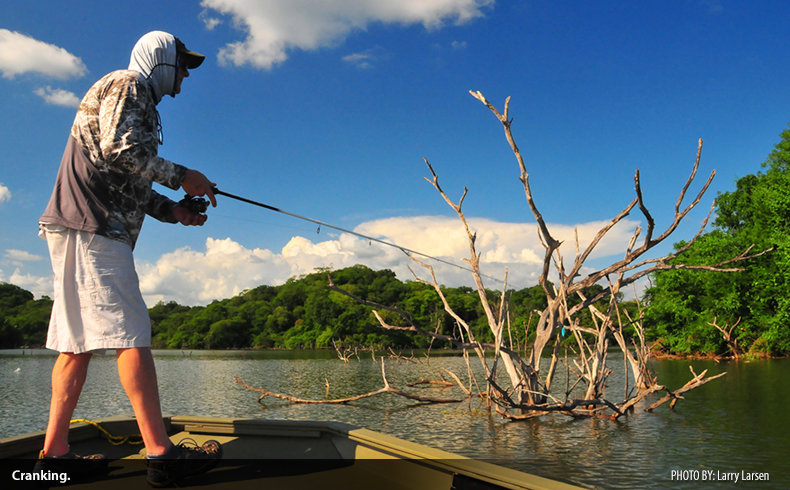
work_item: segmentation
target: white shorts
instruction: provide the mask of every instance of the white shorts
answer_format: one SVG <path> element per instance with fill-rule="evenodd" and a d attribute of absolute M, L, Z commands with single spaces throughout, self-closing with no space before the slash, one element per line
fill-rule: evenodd
<path fill-rule="evenodd" d="M 60 352 L 79 353 L 96 350 L 137 347 L 151 347 L 151 326 L 147 308 L 140 292 L 138 279 L 134 266 L 131 247 L 126 243 L 91 233 L 48 224 L 41 225 L 42 235 L 47 241 L 54 274 L 54 302 L 48 331 L 46 347 Z"/>

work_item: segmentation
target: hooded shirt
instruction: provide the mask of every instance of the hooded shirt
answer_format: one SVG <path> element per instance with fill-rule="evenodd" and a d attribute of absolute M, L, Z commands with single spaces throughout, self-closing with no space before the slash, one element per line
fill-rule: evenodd
<path fill-rule="evenodd" d="M 141 37 L 133 48 L 128 69 L 137 71 L 144 76 L 153 90 L 157 105 L 164 95 L 173 95 L 177 71 L 177 53 L 174 35 L 160 31 L 152 31 Z"/>
<path fill-rule="evenodd" d="M 171 212 L 176 203 L 152 190 L 152 183 L 156 182 L 175 190 L 179 189 L 187 168 L 158 156 L 161 129 L 156 105 L 165 94 L 173 95 L 177 67 L 175 39 L 171 34 L 155 31 L 144 35 L 133 49 L 128 70 L 118 70 L 105 75 L 92 86 L 82 100 L 71 129 L 50 200 L 38 222 L 45 224 L 56 224 L 122 241 L 134 248 L 146 213 L 161 221 L 176 222 Z"/>

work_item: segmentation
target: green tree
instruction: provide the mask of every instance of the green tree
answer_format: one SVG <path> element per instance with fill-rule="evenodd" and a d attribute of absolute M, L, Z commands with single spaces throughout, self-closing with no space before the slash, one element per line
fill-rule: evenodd
<path fill-rule="evenodd" d="M 708 323 L 716 319 L 719 324 L 732 324 L 740 319 L 736 335 L 744 348 L 765 349 L 773 354 L 790 353 L 790 228 L 790 128 L 781 133 L 781 139 L 762 166 L 766 170 L 738 179 L 735 191 L 718 194 L 715 230 L 701 236 L 677 261 L 690 264 L 709 264 L 728 259 L 754 245 L 754 252 L 776 246 L 773 252 L 738 265 L 746 269 L 741 273 L 719 273 L 703 271 L 661 271 L 653 275 L 653 286 L 646 291 L 647 309 L 646 320 L 654 338 L 662 341 L 665 348 L 674 353 L 704 352 L 721 354 L 727 352 L 723 337 Z M 676 245 L 677 250 L 687 244 L 681 242 Z"/>
<path fill-rule="evenodd" d="M 0 348 L 14 348 L 26 346 L 35 347 L 44 345 L 51 312 L 52 300 L 45 296 L 35 301 L 32 293 L 18 286 L 6 283 L 0 283 Z"/>
<path fill-rule="evenodd" d="M 4 317 L 13 312 L 14 309 L 34 299 L 34 295 L 32 293 L 18 286 L 7 283 L 0 283 L 0 317 Z"/>
<path fill-rule="evenodd" d="M 247 347 L 250 341 L 248 323 L 242 319 L 239 318 L 223 319 L 213 323 L 209 328 L 205 346 L 209 346 L 213 349 L 235 349 Z"/>
<path fill-rule="evenodd" d="M 416 281 L 400 281 L 391 270 L 375 271 L 365 266 L 357 265 L 336 271 L 322 270 L 315 273 L 292 278 L 281 286 L 258 286 L 231 298 L 215 301 L 206 306 L 183 306 L 174 301 L 158 303 L 148 310 L 152 326 L 152 345 L 156 348 L 189 349 L 286 348 L 331 348 L 333 339 L 350 346 L 407 347 L 452 347 L 451 343 L 433 342 L 423 334 L 383 330 L 368 307 L 358 304 L 355 300 L 328 287 L 328 274 L 336 285 L 360 298 L 384 305 L 397 307 L 411 315 L 415 326 L 432 331 L 438 327 L 440 333 L 452 335 L 456 327 L 454 319 L 446 313 L 433 287 Z M 49 298 L 34 299 L 33 294 L 17 286 L 0 283 L 0 347 L 8 348 L 43 345 L 52 304 Z M 482 341 L 490 341 L 491 335 L 476 291 L 468 287 L 444 288 L 448 301 L 461 318 L 471 325 L 477 338 Z M 532 288 L 510 292 L 513 343 L 522 344 L 526 322 L 532 310 L 545 308 L 546 300 L 539 285 Z M 403 317 L 390 311 L 381 310 L 384 320 L 394 325 L 407 326 Z M 496 302 L 498 292 L 486 291 L 489 298 Z"/>

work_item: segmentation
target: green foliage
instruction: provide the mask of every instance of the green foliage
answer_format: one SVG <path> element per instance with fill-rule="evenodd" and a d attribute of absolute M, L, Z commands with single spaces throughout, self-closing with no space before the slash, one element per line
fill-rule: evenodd
<path fill-rule="evenodd" d="M 676 259 L 678 263 L 697 264 L 714 264 L 737 255 L 753 244 L 753 251 L 760 251 L 775 246 L 776 250 L 768 254 L 734 266 L 745 268 L 742 273 L 670 270 L 653 274 L 653 286 L 646 291 L 647 309 L 646 322 L 654 340 L 660 340 L 665 349 L 673 353 L 698 353 L 726 354 L 728 350 L 721 334 L 708 323 L 715 319 L 720 326 L 731 325 L 741 319 L 734 333 L 744 350 L 756 349 L 776 355 L 790 353 L 790 212 L 790 130 L 785 130 L 780 141 L 763 164 L 765 171 L 738 179 L 735 191 L 718 194 L 717 213 L 714 230 L 699 237 L 689 250 Z M 681 241 L 675 248 L 685 246 Z"/>
<path fill-rule="evenodd" d="M 370 308 L 359 304 L 348 296 L 329 289 L 327 271 L 322 271 L 292 279 L 279 286 L 261 286 L 244 292 L 237 296 L 203 306 L 189 307 L 172 302 L 161 302 L 149 309 L 152 326 L 152 343 L 155 348 L 192 349 L 281 348 L 290 349 L 313 348 L 331 348 L 333 340 L 347 346 L 404 347 L 451 347 L 421 335 L 399 331 L 386 331 L 380 327 Z M 454 319 L 446 313 L 436 291 L 431 287 L 418 282 L 402 282 L 389 270 L 374 271 L 364 266 L 359 265 L 330 272 L 335 285 L 363 299 L 404 310 L 412 317 L 414 325 L 424 329 L 451 335 L 458 329 Z M 52 302 L 47 297 L 35 301 L 31 293 L 12 285 L 0 284 L 0 342 L 3 347 L 43 346 Z M 444 288 L 446 299 L 458 315 L 472 327 L 476 340 L 491 341 L 491 335 L 477 292 L 468 287 Z M 523 345 L 528 333 L 527 323 L 532 310 L 545 308 L 546 301 L 541 288 L 537 287 L 508 292 L 512 319 L 510 332 L 514 345 Z M 389 311 L 381 311 L 390 324 L 408 326 L 401 317 Z M 487 291 L 487 296 L 497 308 L 499 293 Z M 537 318 L 536 314 L 531 321 L 533 329 Z"/>
<path fill-rule="evenodd" d="M 753 252 L 775 247 L 773 252 L 737 265 L 746 269 L 740 273 L 724 273 L 699 270 L 668 270 L 656 272 L 645 294 L 647 307 L 645 320 L 649 340 L 658 340 L 667 352 L 683 354 L 705 353 L 724 354 L 728 350 L 722 335 L 709 323 L 715 320 L 722 327 L 740 321 L 734 333 L 745 353 L 780 355 L 790 353 L 790 170 L 790 128 L 763 164 L 764 171 L 738 179 L 735 191 L 718 194 L 715 229 L 699 237 L 678 259 L 677 263 L 710 265 L 732 258 L 753 245 Z M 335 341 L 350 346 L 407 347 L 449 347 L 421 335 L 381 329 L 368 307 L 328 288 L 327 269 L 289 280 L 281 286 L 261 286 L 206 306 L 188 307 L 173 302 L 156 304 L 150 311 L 154 348 L 222 349 L 241 348 L 327 348 Z M 359 265 L 331 272 L 334 284 L 362 299 L 399 308 L 411 315 L 414 326 L 452 336 L 459 330 L 454 319 L 446 313 L 436 292 L 424 283 L 399 281 L 391 270 L 375 271 Z M 52 300 L 46 297 L 36 300 L 31 293 L 11 284 L 0 283 L 0 348 L 44 345 Z M 546 307 L 546 297 L 540 285 L 508 293 L 510 307 L 509 342 L 522 347 L 533 334 L 539 311 Z M 451 308 L 471 327 L 477 341 L 493 340 L 477 292 L 467 287 L 442 289 Z M 381 313 L 389 324 L 406 326 L 401 317 L 387 310 Z M 498 292 L 485 291 L 493 307 L 498 308 Z M 582 326 L 592 323 L 586 310 L 579 315 Z M 596 285 L 586 292 L 588 298 L 601 289 Z M 675 245 L 677 250 L 687 245 L 681 241 Z M 580 299 L 569 297 L 569 306 Z"/>
<path fill-rule="evenodd" d="M 37 347 L 44 345 L 51 311 L 52 300 L 46 296 L 34 301 L 33 294 L 17 286 L 5 283 L 0 283 L 0 348 Z"/>

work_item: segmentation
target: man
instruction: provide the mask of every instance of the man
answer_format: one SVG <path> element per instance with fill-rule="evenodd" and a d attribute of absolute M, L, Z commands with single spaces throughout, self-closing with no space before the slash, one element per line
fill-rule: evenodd
<path fill-rule="evenodd" d="M 221 457 L 221 446 L 213 440 L 197 448 L 171 444 L 163 423 L 154 364 L 151 352 L 151 328 L 147 308 L 141 296 L 132 253 L 146 213 L 161 221 L 202 226 L 207 216 L 197 214 L 152 190 L 152 181 L 174 189 L 182 188 L 191 196 L 206 196 L 216 206 L 212 183 L 203 174 L 159 157 L 157 153 L 162 140 L 161 126 L 156 106 L 164 95 L 177 96 L 184 78 L 202 63 L 204 56 L 190 50 L 171 34 L 155 30 L 143 36 L 132 49 L 129 69 L 111 72 L 95 83 L 83 98 L 75 118 L 48 205 L 40 219 L 40 234 L 47 240 L 55 278 L 54 300 L 46 347 L 60 352 L 52 371 L 52 393 L 48 425 L 38 466 L 54 465 L 66 459 L 80 458 L 70 452 L 68 441 L 69 422 L 83 386 L 92 351 L 115 348 L 120 380 L 131 402 L 148 455 L 148 481 L 155 486 L 167 486 L 195 471 L 204 471 Z"/>

